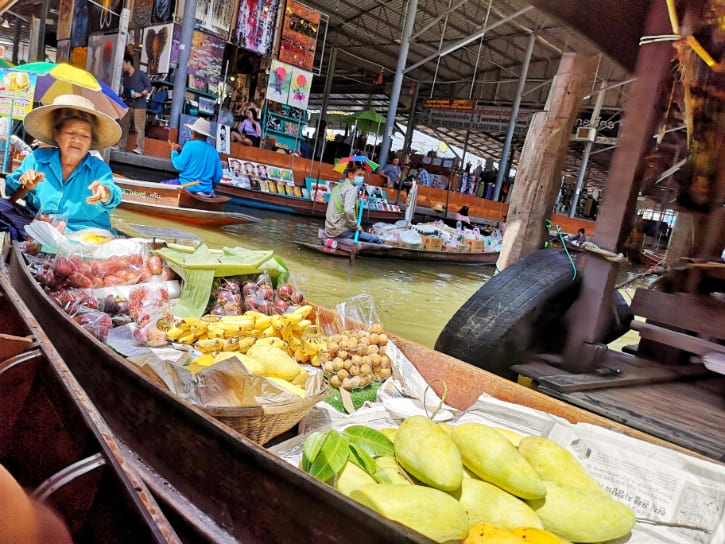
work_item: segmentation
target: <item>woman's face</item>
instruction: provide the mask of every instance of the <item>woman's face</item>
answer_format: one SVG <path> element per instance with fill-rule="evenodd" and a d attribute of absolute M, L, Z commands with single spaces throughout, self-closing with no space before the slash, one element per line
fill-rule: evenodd
<path fill-rule="evenodd" d="M 54 138 L 60 151 L 61 158 L 77 165 L 86 156 L 90 149 L 92 138 L 92 127 L 90 122 L 78 119 L 69 119 L 62 124 L 54 133 Z"/>
<path fill-rule="evenodd" d="M 246 115 L 248 119 L 253 120 L 253 112 L 251 110 L 247 110 Z"/>

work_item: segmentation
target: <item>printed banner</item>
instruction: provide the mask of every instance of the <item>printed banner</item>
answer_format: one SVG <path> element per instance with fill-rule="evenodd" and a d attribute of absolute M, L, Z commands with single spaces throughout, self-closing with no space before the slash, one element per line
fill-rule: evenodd
<path fill-rule="evenodd" d="M 0 69 L 0 116 L 5 117 L 12 116 L 13 119 L 22 120 L 28 112 L 32 110 L 37 75 L 11 70 Z"/>
<path fill-rule="evenodd" d="M 320 21 L 320 12 L 303 5 L 293 0 L 288 0 L 286 5 L 280 43 L 279 60 L 309 71 L 313 68 L 318 33 Z"/>

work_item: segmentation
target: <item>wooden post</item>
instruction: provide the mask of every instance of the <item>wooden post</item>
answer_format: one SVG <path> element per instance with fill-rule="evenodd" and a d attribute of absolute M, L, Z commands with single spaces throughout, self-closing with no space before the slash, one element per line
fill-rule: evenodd
<path fill-rule="evenodd" d="M 519 161 L 519 167 L 511 196 L 510 205 L 506 220 L 506 229 L 501 253 L 496 267 L 501 270 L 543 246 L 546 235 L 545 220 L 551 216 L 553 204 L 560 185 L 561 171 L 575 120 L 585 94 L 590 91 L 597 64 L 596 58 L 566 52 L 562 57 L 558 72 L 554 79 L 545 110 L 534 115 L 526 137 Z"/>
<path fill-rule="evenodd" d="M 662 91 L 661 86 L 671 68 L 672 44 L 666 42 L 649 44 L 641 46 L 635 70 L 635 80 L 622 122 L 619 140 L 611 162 L 604 197 L 595 227 L 596 233 L 593 240 L 599 247 L 615 252 L 627 236 L 639 186 L 634 180 L 642 159 L 652 137 L 657 119 L 663 110 L 661 101 Z M 582 266 L 587 270 L 583 276 L 582 291 L 573 309 L 574 314 L 566 344 L 564 356 L 566 369 L 575 372 L 588 372 L 595 368 L 602 350 L 591 342 L 600 335 L 609 319 L 618 265 L 587 253 Z M 659 35 L 671 32 L 665 2 L 651 2 L 644 36 Z"/>

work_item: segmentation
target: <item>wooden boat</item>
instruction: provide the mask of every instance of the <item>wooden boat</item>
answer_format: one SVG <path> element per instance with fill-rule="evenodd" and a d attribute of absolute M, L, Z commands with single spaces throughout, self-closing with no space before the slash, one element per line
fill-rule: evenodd
<path fill-rule="evenodd" d="M 121 454 L 121 448 L 107 426 L 22 300 L 10 285 L 6 276 L 0 275 L 0 450 L 0 464 L 5 467 L 22 487 L 32 491 L 33 498 L 50 506 L 65 523 L 75 541 L 118 542 L 120 538 L 130 542 L 180 542 L 179 538 L 164 515 L 147 487 Z"/>
<path fill-rule="evenodd" d="M 259 222 L 258 218 L 240 213 L 223 211 L 224 204 L 229 201 L 229 197 L 205 197 L 191 192 L 180 186 L 126 179 L 116 177 L 113 181 L 123 189 L 123 197 L 120 207 L 154 216 L 195 225 L 206 226 L 219 226 Z"/>
<path fill-rule="evenodd" d="M 495 265 L 498 258 L 499 252 L 477 253 L 455 252 L 412 249 L 382 244 L 360 242 L 356 244 L 351 240 L 338 240 L 335 248 L 326 246 L 321 239 L 318 243 L 312 242 L 297 241 L 297 244 L 312 250 L 339 257 L 345 257 L 353 261 L 358 257 L 373 257 L 394 260 L 437 262 L 452 264 L 483 265 Z"/>
<path fill-rule="evenodd" d="M 218 194 L 228 196 L 232 204 L 248 207 L 252 207 L 282 212 L 308 216 L 324 218 L 326 212 L 327 204 L 313 201 L 305 198 L 243 188 L 222 183 L 215 190 Z M 366 223 L 381 222 L 394 222 L 404 218 L 404 212 L 400 211 L 396 212 L 383 210 L 366 209 L 362 221 Z"/>
<path fill-rule="evenodd" d="M 53 342 L 69 362 L 70 368 L 126 448 L 127 458 L 139 472 L 171 520 L 182 521 L 190 540 L 210 542 L 279 542 L 291 539 L 302 542 L 367 542 L 371 543 L 430 542 L 422 536 L 387 520 L 351 501 L 228 428 L 196 408 L 168 393 L 122 357 L 76 325 L 61 308 L 52 302 L 31 276 L 16 246 L 9 252 L 6 271 L 13 286 L 38 318 L 43 329 L 63 332 L 53 335 Z M 448 389 L 447 403 L 458 409 L 467 409 L 484 391 L 500 399 L 540 409 L 567 419 L 600 425 L 646 441 L 695 455 L 672 444 L 571 406 L 415 343 L 392 337 L 394 341 L 440 395 L 444 379 Z M 330 311 L 319 308 L 322 319 L 333 319 Z"/>

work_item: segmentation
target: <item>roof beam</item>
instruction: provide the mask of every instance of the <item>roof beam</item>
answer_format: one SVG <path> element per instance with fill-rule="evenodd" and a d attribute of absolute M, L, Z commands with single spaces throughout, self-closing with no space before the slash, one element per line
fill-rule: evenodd
<path fill-rule="evenodd" d="M 459 2 L 451 6 L 444 12 L 437 16 L 411 36 L 411 42 L 421 35 L 425 33 L 442 19 L 451 13 L 456 11 L 470 0 L 460 0 Z"/>

